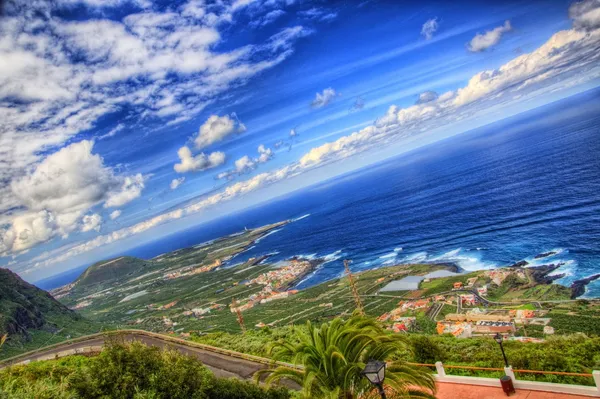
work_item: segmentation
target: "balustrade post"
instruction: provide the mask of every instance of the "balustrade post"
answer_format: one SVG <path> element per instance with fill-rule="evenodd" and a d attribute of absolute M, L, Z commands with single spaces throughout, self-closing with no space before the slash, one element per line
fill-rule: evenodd
<path fill-rule="evenodd" d="M 436 369 L 439 377 L 445 377 L 446 375 L 445 370 L 441 361 L 437 361 L 435 364 Z"/>

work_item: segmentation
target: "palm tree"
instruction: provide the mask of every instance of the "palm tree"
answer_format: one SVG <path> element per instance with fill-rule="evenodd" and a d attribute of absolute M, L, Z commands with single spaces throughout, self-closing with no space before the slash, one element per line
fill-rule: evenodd
<path fill-rule="evenodd" d="M 390 361 L 391 356 L 399 351 L 407 348 L 405 337 L 389 334 L 373 320 L 359 314 L 355 314 L 345 321 L 338 317 L 331 322 L 322 324 L 320 328 L 307 321 L 307 330 L 299 332 L 298 337 L 299 342 L 280 342 L 273 345 L 270 350 L 275 360 L 290 360 L 294 364 L 289 366 L 281 365 L 273 369 L 259 371 L 254 377 L 258 380 L 264 373 L 270 373 L 264 382 L 268 384 L 282 380 L 292 380 L 302 387 L 302 395 L 307 398 L 349 399 L 368 396 L 373 397 L 373 386 L 360 374 L 369 360 L 387 361 L 385 388 L 391 398 L 435 398 L 435 382 L 431 374 L 424 370 L 412 367 L 401 361 Z"/>

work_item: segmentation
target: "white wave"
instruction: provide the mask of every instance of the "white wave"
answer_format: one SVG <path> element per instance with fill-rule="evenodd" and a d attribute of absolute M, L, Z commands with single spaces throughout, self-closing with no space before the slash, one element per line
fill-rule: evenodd
<path fill-rule="evenodd" d="M 548 276 L 554 276 L 562 274 L 566 276 L 556 281 L 559 281 L 567 279 L 566 278 L 574 276 L 577 263 L 575 260 L 567 260 L 563 261 L 560 261 L 560 267 L 548 274 Z"/>
<path fill-rule="evenodd" d="M 403 251 L 403 247 L 396 247 L 395 249 L 394 247 L 394 252 L 399 253 L 397 252 L 401 252 Z"/>
<path fill-rule="evenodd" d="M 407 256 L 402 259 L 402 263 L 408 263 L 415 262 L 426 261 L 428 256 L 427 252 L 417 252 L 419 253 L 412 254 Z"/>
<path fill-rule="evenodd" d="M 315 253 L 311 254 L 303 254 L 295 255 L 294 257 L 303 259 L 312 260 L 316 259 L 317 258 L 317 254 Z"/>
<path fill-rule="evenodd" d="M 310 216 L 311 215 L 310 213 L 291 220 L 293 221 L 291 222 L 296 222 L 300 220 L 304 219 Z"/>
<path fill-rule="evenodd" d="M 269 236 L 282 230 L 282 228 L 280 229 L 276 229 L 271 231 L 259 238 L 254 241 L 256 243 L 258 243 L 265 238 Z"/>
<path fill-rule="evenodd" d="M 453 263 L 465 270 L 469 271 L 494 268 L 498 265 L 491 262 L 483 261 L 477 254 L 472 251 L 465 251 L 461 248 L 458 248 L 442 254 L 434 256 L 430 255 L 426 252 L 420 252 L 406 256 L 401 261 L 401 263 L 416 263 L 420 262 L 425 263 Z"/>
<path fill-rule="evenodd" d="M 463 252 L 462 248 L 458 248 L 440 255 L 430 258 L 429 261 L 434 262 L 447 262 L 454 263 L 464 270 L 469 271 L 485 269 L 489 269 L 497 267 L 495 263 L 483 261 L 477 254 L 470 251 L 468 255 Z"/>
<path fill-rule="evenodd" d="M 532 267 L 550 264 L 553 263 L 563 262 L 559 259 L 559 255 L 566 253 L 568 253 L 568 251 L 562 248 L 557 248 L 544 252 L 555 252 L 554 254 L 539 258 L 535 258 L 536 254 L 525 258 L 524 260 L 528 262 L 528 267 Z"/>
<path fill-rule="evenodd" d="M 383 259 L 394 258 L 398 255 L 397 254 L 396 252 L 393 252 L 385 255 L 379 256 L 379 259 Z"/>
<path fill-rule="evenodd" d="M 334 252 L 321 257 L 324 261 L 323 263 L 328 263 L 339 259 L 343 256 L 342 251 L 343 250 L 338 250 Z"/>

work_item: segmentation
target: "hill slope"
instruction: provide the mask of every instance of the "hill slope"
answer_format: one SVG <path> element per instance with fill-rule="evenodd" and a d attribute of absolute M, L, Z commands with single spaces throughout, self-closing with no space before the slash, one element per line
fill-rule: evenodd
<path fill-rule="evenodd" d="M 47 292 L 21 279 L 18 275 L 7 269 L 0 268 L 0 336 L 7 334 L 8 338 L 5 344 L 0 349 L 0 359 L 8 357 L 49 344 L 60 342 L 73 337 L 98 332 L 100 328 L 100 324 L 88 320 L 57 301 Z"/>
<path fill-rule="evenodd" d="M 41 329 L 53 332 L 63 326 L 55 325 L 57 320 L 74 321 L 80 321 L 82 317 L 55 300 L 50 294 L 23 280 L 17 275 L 9 270 L 0 268 L 0 335 L 7 333 L 11 336 L 17 335 L 22 337 L 29 338 L 29 330 L 34 329 Z"/>
<path fill-rule="evenodd" d="M 79 287 L 96 285 L 97 284 L 107 284 L 123 278 L 128 278 L 136 274 L 140 273 L 151 265 L 152 261 L 145 260 L 133 257 L 124 256 L 107 261 L 98 262 L 86 269 L 84 273 L 75 281 L 75 285 Z"/>

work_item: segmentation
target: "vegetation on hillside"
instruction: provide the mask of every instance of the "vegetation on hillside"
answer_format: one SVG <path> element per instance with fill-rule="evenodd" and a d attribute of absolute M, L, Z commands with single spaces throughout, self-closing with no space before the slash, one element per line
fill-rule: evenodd
<path fill-rule="evenodd" d="M 0 350 L 0 359 L 22 352 L 61 341 L 70 337 L 97 332 L 99 325 L 86 319 L 57 301 L 45 291 L 24 281 L 17 275 L 9 270 L 0 268 L 0 336 L 8 336 L 5 343 Z"/>
<path fill-rule="evenodd" d="M 164 351 L 154 347 L 148 347 L 140 343 L 125 343 L 113 342 L 98 356 L 89 358 L 81 356 L 74 356 L 55 361 L 34 362 L 28 365 L 11 367 L 0 372 L 0 398 L 38 399 L 105 398 L 140 399 L 159 399 L 163 398 L 178 399 L 196 398 L 203 399 L 289 399 L 291 394 L 285 388 L 273 388 L 265 389 L 255 384 L 234 379 L 218 379 L 195 358 L 172 351 Z"/>
<path fill-rule="evenodd" d="M 589 373 L 600 368 L 600 337 L 596 336 L 591 337 L 581 334 L 549 337 L 542 343 L 528 343 L 516 341 L 505 341 L 504 346 L 509 360 L 514 369 L 519 369 Z M 432 364 L 436 361 L 441 361 L 445 364 L 499 368 L 503 367 L 502 355 L 496 342 L 490 337 L 459 339 L 449 335 L 405 334 L 405 338 L 410 347 L 398 351 L 394 356 L 395 359 L 401 359 L 411 362 Z M 198 342 L 265 357 L 273 356 L 268 350 L 270 343 L 283 341 L 292 342 L 299 342 L 293 331 L 306 332 L 306 326 L 284 327 L 278 328 L 268 328 L 258 331 L 248 331 L 244 334 L 214 333 L 192 338 Z M 520 373 L 517 378 L 541 381 L 593 385 L 592 378 L 530 374 Z M 502 372 L 469 372 L 458 369 L 447 369 L 448 374 L 500 377 Z M 533 330 L 536 326 L 527 326 L 528 336 Z"/>
<path fill-rule="evenodd" d="M 392 359 L 395 354 L 407 348 L 406 340 L 401 335 L 389 335 L 372 319 L 356 314 L 346 320 L 337 318 L 318 327 L 308 322 L 305 330 L 298 333 L 297 339 L 279 342 L 271 346 L 271 352 L 276 360 L 290 360 L 294 364 L 303 366 L 302 371 L 285 366 L 280 366 L 274 369 L 258 371 L 257 378 L 264 373 L 270 373 L 266 380 L 267 384 L 284 379 L 292 380 L 302 386 L 302 396 L 306 398 L 339 398 L 350 399 L 360 397 L 373 390 L 373 386 L 361 373 L 369 360 L 387 361 L 385 388 L 393 393 L 394 397 L 401 398 L 419 397 L 424 398 L 435 398 L 435 381 L 426 370 L 408 365 L 404 362 Z"/>

